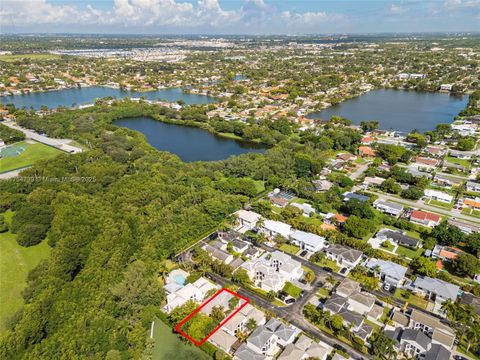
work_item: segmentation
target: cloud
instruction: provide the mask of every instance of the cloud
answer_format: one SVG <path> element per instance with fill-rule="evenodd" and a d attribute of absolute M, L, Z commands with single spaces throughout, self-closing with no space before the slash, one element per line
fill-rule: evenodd
<path fill-rule="evenodd" d="M 405 10 L 402 6 L 394 4 L 392 4 L 390 8 L 390 14 L 397 15 L 397 14 L 401 14 L 405 12 Z"/>

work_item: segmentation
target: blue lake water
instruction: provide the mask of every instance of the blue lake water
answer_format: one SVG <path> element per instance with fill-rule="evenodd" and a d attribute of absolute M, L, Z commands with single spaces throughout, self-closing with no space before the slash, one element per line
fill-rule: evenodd
<path fill-rule="evenodd" d="M 363 120 L 377 120 L 381 129 L 410 132 L 413 128 L 423 132 L 434 129 L 438 123 L 451 123 L 456 115 L 465 107 L 468 101 L 468 96 L 453 96 L 443 93 L 434 93 L 410 91 L 387 89 L 381 89 L 369 92 L 361 96 L 343 102 L 321 111 L 309 114 L 309 118 L 329 119 L 335 114 L 352 120 L 354 124 L 358 124 Z"/>
<path fill-rule="evenodd" d="M 262 153 L 265 151 L 265 147 L 259 145 L 216 136 L 204 130 L 198 128 L 165 123 L 146 117 L 137 117 L 133 118 L 128 118 L 115 121 L 113 125 L 124 127 L 141 132 L 145 135 L 149 143 L 157 149 L 161 151 L 166 151 L 178 155 L 184 162 L 201 161 L 209 161 L 222 160 L 234 155 L 238 155 L 249 152 Z"/>
<path fill-rule="evenodd" d="M 32 107 L 37 110 L 45 104 L 48 108 L 55 108 L 61 106 L 71 107 L 73 105 L 79 105 L 93 103 L 95 99 L 110 96 L 117 98 L 132 97 L 143 97 L 149 100 L 156 100 L 160 99 L 172 102 L 182 100 L 187 104 L 206 104 L 216 102 L 215 98 L 207 96 L 194 94 L 184 93 L 181 88 L 171 88 L 153 91 L 143 92 L 136 92 L 100 86 L 91 86 L 93 87 L 73 88 L 55 91 L 39 92 L 27 94 L 0 97 L 0 102 L 4 104 L 12 103 L 18 108 L 24 107 L 28 108 Z"/>

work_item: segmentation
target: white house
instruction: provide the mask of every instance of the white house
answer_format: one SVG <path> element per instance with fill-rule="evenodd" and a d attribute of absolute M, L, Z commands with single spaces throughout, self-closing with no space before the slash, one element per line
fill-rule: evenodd
<path fill-rule="evenodd" d="M 336 261 L 339 266 L 346 267 L 347 269 L 351 269 L 360 263 L 362 256 L 362 252 L 358 250 L 348 247 L 336 244 L 327 248 L 326 251 L 327 258 Z"/>
<path fill-rule="evenodd" d="M 376 209 L 381 211 L 386 214 L 394 216 L 398 216 L 402 213 L 404 209 L 402 205 L 380 200 L 381 199 L 378 199 L 374 201 L 373 205 Z"/>
<path fill-rule="evenodd" d="M 279 235 L 287 239 L 291 234 L 292 233 L 291 226 L 285 223 L 277 221 L 271 220 L 265 220 L 263 225 L 261 229 L 261 232 L 265 234 L 268 237 L 273 239 L 274 238 Z"/>
<path fill-rule="evenodd" d="M 290 236 L 291 242 L 300 247 L 302 250 L 306 250 L 313 253 L 321 250 L 325 247 L 326 241 L 324 237 L 311 233 L 295 230 L 294 230 Z"/>
<path fill-rule="evenodd" d="M 243 210 L 238 210 L 235 214 L 237 217 L 240 225 L 238 231 L 241 232 L 245 232 L 249 230 L 251 230 L 256 227 L 257 222 L 262 218 L 261 215 L 255 212 L 251 211 L 244 210 L 242 209 Z"/>
<path fill-rule="evenodd" d="M 218 289 L 218 286 L 213 284 L 213 283 L 202 277 L 198 279 L 193 283 L 190 283 L 182 287 L 176 291 L 171 293 L 167 295 L 167 305 L 163 308 L 165 312 L 170 313 L 173 309 L 186 303 L 187 301 L 192 300 L 196 302 L 202 302 L 209 291 L 213 289 Z"/>
<path fill-rule="evenodd" d="M 414 291 L 423 295 L 426 295 L 437 303 L 442 303 L 448 300 L 455 301 L 460 291 L 460 287 L 456 285 L 450 283 L 439 279 L 427 277 L 417 276 L 415 280 L 412 285 Z"/>
<path fill-rule="evenodd" d="M 276 252 L 263 254 L 260 258 L 247 260 L 240 266 L 247 271 L 247 273 L 256 286 L 261 288 L 266 291 L 278 291 L 282 289 L 286 282 L 300 279 L 304 273 L 300 263 L 292 258 L 288 255 L 279 251 L 274 251 Z"/>
<path fill-rule="evenodd" d="M 387 283 L 396 287 L 400 286 L 403 280 L 408 269 L 405 267 L 393 262 L 379 259 L 371 258 L 365 263 L 365 267 L 374 273 L 377 273 L 377 276 L 385 283 Z"/>
<path fill-rule="evenodd" d="M 424 192 L 425 197 L 435 200 L 447 203 L 451 203 L 453 200 L 453 196 L 443 192 L 435 190 L 427 189 Z"/>

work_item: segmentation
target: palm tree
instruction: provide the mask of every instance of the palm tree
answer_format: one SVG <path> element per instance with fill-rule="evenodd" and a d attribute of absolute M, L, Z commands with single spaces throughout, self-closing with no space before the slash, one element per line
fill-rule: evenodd
<path fill-rule="evenodd" d="M 473 321 L 467 329 L 466 333 L 467 341 L 467 349 L 466 347 L 467 352 L 468 352 L 472 344 L 478 344 L 480 337 L 480 323 L 477 321 Z"/>

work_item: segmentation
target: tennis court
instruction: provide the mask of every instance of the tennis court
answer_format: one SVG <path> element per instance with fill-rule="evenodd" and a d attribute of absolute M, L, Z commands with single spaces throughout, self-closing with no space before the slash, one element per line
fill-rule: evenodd
<path fill-rule="evenodd" d="M 4 158 L 9 157 L 20 155 L 24 150 L 25 152 L 25 144 L 22 143 L 18 144 L 10 145 L 0 150 L 0 158 Z"/>

